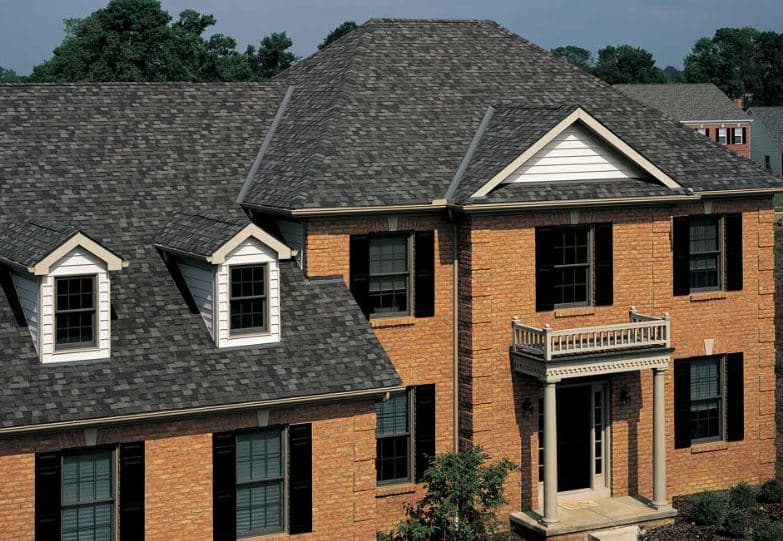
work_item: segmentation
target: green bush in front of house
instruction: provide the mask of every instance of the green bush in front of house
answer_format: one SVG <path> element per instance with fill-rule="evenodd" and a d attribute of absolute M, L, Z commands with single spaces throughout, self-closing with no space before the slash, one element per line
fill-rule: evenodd
<path fill-rule="evenodd" d="M 763 484 L 759 492 L 758 499 L 760 502 L 767 503 L 778 503 L 783 501 L 783 483 L 777 479 L 771 479 Z"/>
<path fill-rule="evenodd" d="M 778 522 L 764 521 L 755 526 L 753 534 L 753 541 L 779 541 L 783 539 L 783 522 Z"/>
<path fill-rule="evenodd" d="M 739 483 L 730 489 L 729 494 L 729 502 L 732 507 L 742 509 L 747 509 L 755 505 L 758 493 L 756 488 L 746 483 Z"/>
<path fill-rule="evenodd" d="M 724 495 L 713 491 L 707 491 L 697 495 L 692 518 L 699 525 L 715 525 L 719 526 L 723 524 L 728 511 L 728 500 Z"/>
<path fill-rule="evenodd" d="M 729 535 L 734 538 L 746 538 L 748 527 L 748 518 L 746 508 L 731 506 L 725 516 L 723 530 Z"/>

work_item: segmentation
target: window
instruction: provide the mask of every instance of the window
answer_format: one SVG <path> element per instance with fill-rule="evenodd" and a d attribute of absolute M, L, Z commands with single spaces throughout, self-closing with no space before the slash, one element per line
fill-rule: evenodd
<path fill-rule="evenodd" d="M 284 485 L 283 452 L 283 428 L 273 428 L 259 431 L 236 433 L 236 535 L 254 535 L 283 530 L 283 497 Z"/>
<path fill-rule="evenodd" d="M 369 238 L 369 300 L 372 314 L 408 314 L 410 310 L 410 274 L 409 251 L 409 237 L 405 235 L 382 235 Z"/>
<path fill-rule="evenodd" d="M 690 252 L 689 250 L 690 286 L 692 291 L 721 289 L 721 264 L 720 221 L 719 217 L 709 216 L 702 217 L 693 217 L 689 223 Z"/>
<path fill-rule="evenodd" d="M 376 434 L 377 441 L 376 445 L 377 453 L 376 460 L 377 482 L 382 483 L 404 482 L 411 479 L 411 442 L 409 396 L 409 392 L 402 392 L 391 396 L 388 400 L 378 402 L 376 408 L 377 421 Z"/>
<path fill-rule="evenodd" d="M 113 453 L 110 449 L 100 451 L 64 455 L 62 459 L 61 506 L 61 541 L 111 541 L 113 537 L 114 511 Z"/>
<path fill-rule="evenodd" d="M 727 128 L 718 128 L 717 133 L 717 141 L 721 144 L 726 145 L 727 143 L 727 137 L 728 137 L 727 133 Z"/>
<path fill-rule="evenodd" d="M 691 442 L 699 442 L 723 439 L 723 414 L 724 392 L 722 358 L 693 359 L 690 367 L 691 395 L 690 414 Z"/>
<path fill-rule="evenodd" d="M 590 304 L 590 283 L 592 258 L 591 253 L 591 233 L 588 227 L 569 227 L 567 228 L 559 228 L 553 233 L 554 271 L 553 281 L 555 308 L 569 306 L 577 306 Z"/>
<path fill-rule="evenodd" d="M 56 296 L 55 307 L 55 349 L 59 349 L 94 346 L 96 342 L 96 331 L 95 276 L 60 277 L 55 279 Z"/>
<path fill-rule="evenodd" d="M 737 145 L 741 145 L 744 144 L 743 133 L 743 129 L 741 128 L 734 128 L 733 131 L 733 144 Z"/>
<path fill-rule="evenodd" d="M 698 129 L 698 133 L 699 133 L 706 136 L 707 134 L 707 129 L 703 127 L 699 128 Z"/>
<path fill-rule="evenodd" d="M 265 264 L 259 265 L 230 266 L 230 334 L 259 333 L 267 331 L 267 268 Z"/>
<path fill-rule="evenodd" d="M 771 160 L 769 155 L 765 155 L 764 158 L 764 164 L 766 170 L 771 171 Z"/>

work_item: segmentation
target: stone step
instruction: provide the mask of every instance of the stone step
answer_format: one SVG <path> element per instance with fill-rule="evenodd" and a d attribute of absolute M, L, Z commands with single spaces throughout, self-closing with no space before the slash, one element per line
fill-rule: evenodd
<path fill-rule="evenodd" d="M 638 526 L 633 525 L 623 527 L 607 529 L 588 533 L 586 537 L 587 541 L 638 541 L 639 530 Z"/>

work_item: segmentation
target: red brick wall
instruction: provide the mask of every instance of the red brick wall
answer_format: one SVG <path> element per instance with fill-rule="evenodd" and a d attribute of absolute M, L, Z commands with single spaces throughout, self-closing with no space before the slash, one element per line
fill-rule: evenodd
<path fill-rule="evenodd" d="M 666 375 L 668 487 L 669 496 L 706 489 L 726 487 L 739 481 L 758 482 L 772 476 L 774 457 L 774 397 L 773 212 L 770 200 L 714 201 L 713 213 L 743 211 L 744 287 L 743 291 L 675 297 L 672 293 L 671 215 L 704 213 L 703 204 L 673 208 L 579 211 L 579 223 L 614 222 L 614 306 L 536 313 L 535 308 L 534 227 L 539 225 L 571 223 L 569 212 L 533 213 L 497 216 L 475 216 L 462 226 L 461 263 L 473 269 L 472 274 L 460 273 L 460 339 L 461 407 L 466 409 L 462 435 L 469 434 L 494 457 L 506 456 L 522 465 L 522 470 L 508 481 L 507 495 L 511 500 L 508 510 L 537 506 L 537 404 L 541 386 L 532 379 L 515 376 L 510 367 L 511 319 L 516 316 L 524 323 L 541 327 L 550 322 L 555 329 L 628 321 L 628 308 L 633 305 L 646 314 L 671 313 L 675 359 L 704 355 L 704 339 L 715 338 L 714 353 L 742 351 L 745 355 L 745 441 L 673 450 L 673 400 L 672 369 Z M 617 495 L 630 493 L 651 496 L 651 374 L 647 371 L 610 378 L 612 491 Z M 627 389 L 632 403 L 621 404 L 618 393 Z M 528 397 L 534 411 L 523 412 L 521 405 Z"/>
<path fill-rule="evenodd" d="M 122 425 L 98 430 L 98 445 L 108 445 L 126 441 L 145 440 L 146 475 L 145 480 L 145 523 L 147 539 L 151 541 L 208 541 L 212 539 L 212 480 L 211 433 L 258 426 L 256 412 L 252 412 L 139 425 Z M 270 410 L 269 425 L 312 422 L 313 440 L 313 534 L 297 535 L 295 539 L 375 540 L 375 418 L 374 401 L 364 400 L 331 404 Z M 80 447 L 85 445 L 84 431 L 74 430 L 30 437 L 11 438 L 0 441 L 0 540 L 33 541 L 34 535 L 34 453 Z M 288 539 L 288 535 L 276 535 L 264 539 Z"/>
<path fill-rule="evenodd" d="M 443 453 L 453 448 L 453 316 L 453 252 L 450 226 L 445 217 L 427 216 L 395 216 L 396 231 L 435 230 L 435 316 L 430 318 L 405 317 L 370 321 L 375 333 L 406 385 L 436 384 L 436 453 Z M 390 231 L 390 219 L 385 217 L 370 217 L 308 220 L 307 229 L 307 272 L 309 276 L 340 275 L 349 283 L 349 235 Z M 422 490 L 414 484 L 394 487 L 380 487 L 377 491 L 377 524 L 379 529 L 387 529 L 403 517 L 404 504 L 415 501 Z"/>
<path fill-rule="evenodd" d="M 745 157 L 750 158 L 750 151 L 752 126 L 752 122 L 742 122 L 738 123 L 728 123 L 724 124 L 720 123 L 688 123 L 687 126 L 694 129 L 703 128 L 709 128 L 709 138 L 715 141 L 716 137 L 717 129 L 721 127 L 725 127 L 732 130 L 735 127 L 744 127 L 747 138 L 742 144 L 729 144 L 727 147 L 737 153 Z"/>

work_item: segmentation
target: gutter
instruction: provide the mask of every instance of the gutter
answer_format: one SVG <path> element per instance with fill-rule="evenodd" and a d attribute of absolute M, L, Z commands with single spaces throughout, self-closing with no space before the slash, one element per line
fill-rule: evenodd
<path fill-rule="evenodd" d="M 571 208 L 577 207 L 610 206 L 627 205 L 638 205 L 690 201 L 701 199 L 699 195 L 681 195 L 626 198 L 593 199 L 577 200 L 549 201 L 494 203 L 458 205 L 453 207 L 466 213 L 472 213 L 514 210 L 560 208 L 566 207 Z"/>
<path fill-rule="evenodd" d="M 376 206 L 356 207 L 332 207 L 295 209 L 290 211 L 291 216 L 317 216 L 370 214 L 389 213 L 412 212 L 425 212 L 435 210 L 445 210 L 448 206 L 445 200 L 436 200 L 431 203 L 403 205 Z"/>
<path fill-rule="evenodd" d="M 382 397 L 386 394 L 405 390 L 404 385 L 384 388 L 379 388 L 286 398 L 262 400 L 239 403 L 210 406 L 134 414 L 82 420 L 66 421 L 34 425 L 0 428 L 0 435 L 10 435 L 38 433 L 47 431 L 104 426 L 136 422 L 161 421 L 186 417 L 222 413 L 233 413 L 262 408 L 274 408 L 286 406 L 293 406 L 353 399 Z"/>
<path fill-rule="evenodd" d="M 725 120 L 683 120 L 677 121 L 684 124 L 701 123 L 699 124 L 712 123 L 734 123 L 753 122 L 754 119 L 750 118 L 745 119 Z"/>

